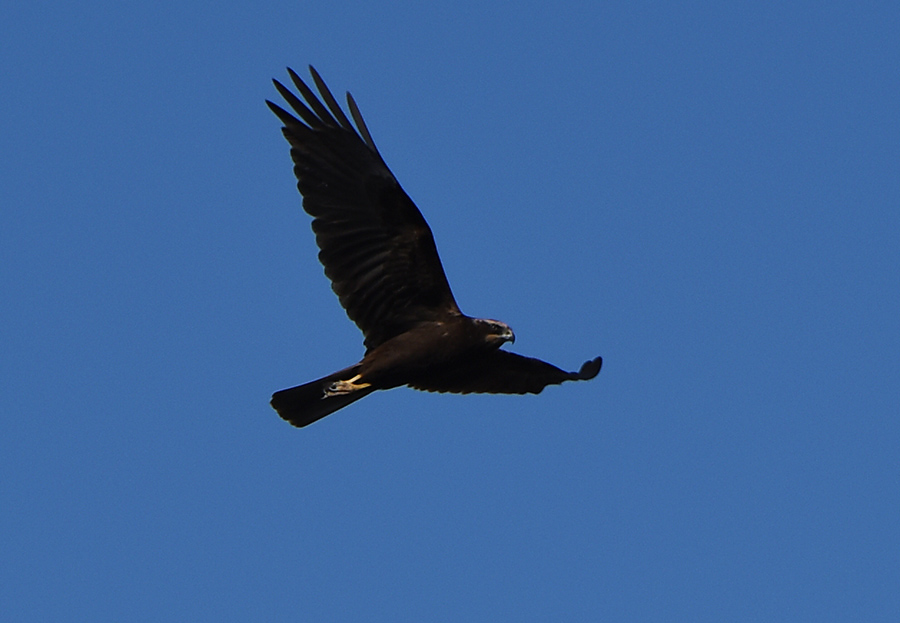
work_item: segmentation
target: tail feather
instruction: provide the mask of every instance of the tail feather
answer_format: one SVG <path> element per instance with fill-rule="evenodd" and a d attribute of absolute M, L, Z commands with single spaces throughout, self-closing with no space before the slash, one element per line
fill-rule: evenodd
<path fill-rule="evenodd" d="M 271 404 L 281 417 L 293 425 L 299 427 L 304 427 L 366 396 L 375 389 L 371 387 L 344 394 L 325 396 L 325 389 L 335 382 L 341 380 L 347 380 L 353 377 L 358 366 L 355 365 L 317 380 L 295 387 L 276 392 L 272 397 Z"/>

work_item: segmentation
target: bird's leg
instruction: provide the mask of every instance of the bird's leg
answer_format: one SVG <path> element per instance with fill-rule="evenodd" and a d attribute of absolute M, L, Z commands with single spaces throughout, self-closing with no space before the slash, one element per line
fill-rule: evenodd
<path fill-rule="evenodd" d="M 368 383 L 363 383 L 357 384 L 356 381 L 360 379 L 362 375 L 357 375 L 348 380 L 340 380 L 333 383 L 325 389 L 324 396 L 327 397 L 346 394 L 363 389 L 371 385 Z"/>

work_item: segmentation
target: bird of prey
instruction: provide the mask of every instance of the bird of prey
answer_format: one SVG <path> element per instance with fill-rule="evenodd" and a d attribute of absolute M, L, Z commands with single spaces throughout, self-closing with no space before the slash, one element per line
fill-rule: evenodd
<path fill-rule="evenodd" d="M 355 128 L 314 68 L 309 68 L 320 98 L 292 69 L 287 71 L 304 101 L 275 79 L 274 84 L 295 115 L 267 99 L 267 105 L 283 123 L 304 210 L 313 217 L 312 226 L 320 252 L 318 256 L 342 306 L 364 335 L 365 354 L 358 363 L 312 382 L 274 393 L 271 404 L 281 417 L 297 427 L 304 427 L 376 391 L 405 385 L 427 392 L 538 394 L 547 385 L 595 378 L 602 365 L 600 356 L 584 363 L 577 372 L 568 372 L 543 361 L 501 350 L 503 343 L 515 341 L 511 327 L 497 320 L 471 318 L 462 313 L 451 292 L 428 224 L 384 162 L 351 94 L 346 97 Z"/>

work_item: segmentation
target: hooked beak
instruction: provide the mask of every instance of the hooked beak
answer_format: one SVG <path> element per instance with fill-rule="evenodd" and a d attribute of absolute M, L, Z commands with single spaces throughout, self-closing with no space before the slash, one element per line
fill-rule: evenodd
<path fill-rule="evenodd" d="M 515 341 L 515 335 L 511 329 L 505 329 L 502 333 L 496 334 L 492 337 L 496 340 L 502 343 L 507 342 L 513 344 Z"/>

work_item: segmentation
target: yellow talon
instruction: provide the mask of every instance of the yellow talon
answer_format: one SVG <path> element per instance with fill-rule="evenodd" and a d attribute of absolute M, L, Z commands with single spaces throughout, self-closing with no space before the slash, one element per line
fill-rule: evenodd
<path fill-rule="evenodd" d="M 346 380 L 340 380 L 333 383 L 325 390 L 324 395 L 327 397 L 346 394 L 366 388 L 371 385 L 368 383 L 363 383 L 357 384 L 356 381 L 360 379 L 362 375 L 355 375 L 352 379 Z"/>

